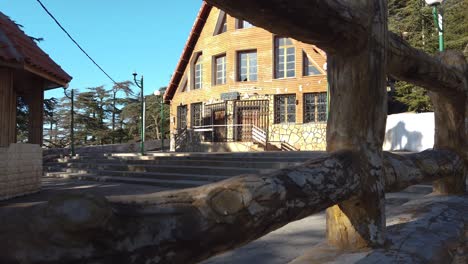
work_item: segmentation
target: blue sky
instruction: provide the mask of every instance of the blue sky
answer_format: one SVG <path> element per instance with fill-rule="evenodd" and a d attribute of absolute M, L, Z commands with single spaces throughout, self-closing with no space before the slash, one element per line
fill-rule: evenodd
<path fill-rule="evenodd" d="M 75 39 L 111 77 L 117 81 L 131 80 L 133 71 L 144 75 L 145 83 L 145 94 L 152 94 L 154 90 L 167 85 L 174 70 L 202 2 L 201 0 L 171 0 L 167 1 L 159 0 L 42 0 L 42 2 Z M 93 87 L 104 85 L 111 89 L 112 83 L 68 38 L 40 6 L 36 0 L 1 0 L 0 5 L 1 11 L 23 26 L 23 30 L 30 36 L 45 38 L 38 45 L 66 71 L 74 77 L 69 87 L 83 90 L 88 87 Z M 63 96 L 62 88 L 46 92 L 46 98 Z"/>

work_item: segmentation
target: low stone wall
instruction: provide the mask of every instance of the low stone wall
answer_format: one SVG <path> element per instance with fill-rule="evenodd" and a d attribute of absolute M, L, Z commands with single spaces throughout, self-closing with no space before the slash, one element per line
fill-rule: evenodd
<path fill-rule="evenodd" d="M 284 142 L 288 144 L 298 150 L 326 150 L 326 131 L 327 123 L 318 123 L 296 124 L 290 123 L 292 124 L 278 124 L 272 125 L 269 135 L 269 142 Z"/>
<path fill-rule="evenodd" d="M 255 145 L 251 142 L 202 142 L 202 133 L 198 133 L 188 128 L 185 140 L 182 141 L 180 145 L 176 149 L 175 142 L 175 135 L 172 135 L 171 146 L 171 151 L 182 152 L 245 152 L 258 151 Z"/>
<path fill-rule="evenodd" d="M 140 142 L 134 142 L 132 143 L 120 144 L 98 145 L 94 146 L 76 147 L 75 150 L 76 154 L 87 155 L 107 153 L 121 153 L 140 152 Z M 44 156 L 53 155 L 70 155 L 70 148 L 54 148 L 44 150 Z M 144 143 L 145 151 L 155 151 L 161 149 L 161 140 L 151 140 Z M 169 139 L 165 139 L 164 145 L 166 150 L 168 150 L 170 141 Z"/>
<path fill-rule="evenodd" d="M 27 144 L 12 144 L 7 148 L 0 148 L 0 200 L 3 200 L 40 191 L 42 172 L 42 150 L 39 145 Z"/>

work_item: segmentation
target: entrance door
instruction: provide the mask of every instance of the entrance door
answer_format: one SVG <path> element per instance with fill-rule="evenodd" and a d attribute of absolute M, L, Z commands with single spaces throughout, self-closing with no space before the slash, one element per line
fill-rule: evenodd
<path fill-rule="evenodd" d="M 235 134 L 235 138 L 237 141 L 252 142 L 252 126 L 254 125 L 263 130 L 266 131 L 268 124 L 268 100 L 251 100 L 247 101 L 239 101 L 235 102 L 235 119 L 236 125 Z"/>
<path fill-rule="evenodd" d="M 227 137 L 226 128 L 226 113 L 225 109 L 221 110 L 213 110 L 213 124 L 215 125 L 214 130 L 214 141 L 217 142 L 225 141 Z"/>

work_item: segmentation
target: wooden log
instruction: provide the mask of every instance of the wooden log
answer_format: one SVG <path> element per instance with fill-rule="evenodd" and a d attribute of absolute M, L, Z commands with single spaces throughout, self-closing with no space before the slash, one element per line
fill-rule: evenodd
<path fill-rule="evenodd" d="M 468 164 L 468 132 L 465 128 L 465 122 L 467 122 L 466 109 L 468 106 L 468 65 L 464 56 L 461 52 L 448 51 L 439 55 L 442 62 L 447 65 L 450 65 L 465 73 L 465 78 L 463 86 L 467 92 L 459 94 L 442 94 L 431 92 L 429 93 L 434 107 L 435 117 L 435 149 L 449 149 L 457 153 L 464 158 Z M 466 182 L 466 173 L 459 175 L 452 175 L 443 179 L 438 180 L 433 183 L 434 191 L 441 194 L 464 194 L 466 191 L 465 180 Z"/>
<path fill-rule="evenodd" d="M 5 68 L 0 68 L 0 147 L 8 147 L 12 143 L 16 143 L 16 106 L 17 102 L 16 93 L 13 87 L 13 75 L 12 70 Z"/>
<path fill-rule="evenodd" d="M 313 0 L 238 0 L 234 1 L 228 0 L 207 0 L 205 1 L 226 11 L 233 16 L 244 19 L 255 25 L 279 35 L 287 36 L 307 43 L 316 45 L 326 51 L 329 55 L 334 53 L 351 54 L 356 53 L 362 50 L 368 37 L 367 32 L 369 26 L 367 22 L 373 12 L 368 12 L 360 6 L 361 1 L 329 0 L 331 1 Z M 439 93 L 461 93 L 464 77 L 463 73 L 443 63 L 438 59 L 412 47 L 395 33 L 388 33 L 388 48 L 387 73 L 397 79 L 406 81 L 423 87 L 429 90 Z"/>
<path fill-rule="evenodd" d="M 60 195 L 49 202 L 32 206 L 8 207 L 0 208 L 0 263 L 113 263 L 181 263 L 185 264 L 194 263 L 221 252 L 240 246 L 288 223 L 318 212 L 338 202 L 346 200 L 361 191 L 359 153 L 348 151 L 324 155 L 299 166 L 283 169 L 267 175 L 242 175 L 220 182 L 197 188 L 135 196 L 113 197 L 109 201 L 103 198 L 87 195 Z M 408 155 L 385 154 L 385 165 L 386 181 L 391 191 L 398 191 L 410 184 L 463 172 L 463 161 L 457 154 L 448 150 L 440 150 Z"/>
<path fill-rule="evenodd" d="M 363 9 L 374 15 L 368 19 L 366 44 L 361 51 L 350 54 L 335 53 L 328 56 L 328 77 L 331 101 L 329 118 L 327 128 L 327 151 L 354 150 L 358 152 L 361 171 L 358 175 L 361 179 L 361 192 L 349 200 L 341 202 L 327 210 L 327 239 L 329 243 L 340 248 L 353 249 L 383 245 L 385 238 L 385 227 L 386 229 L 382 148 L 385 132 L 387 106 L 386 85 L 386 63 L 387 17 L 387 6 L 385 0 L 378 1 L 362 1 Z"/>
<path fill-rule="evenodd" d="M 29 90 L 24 95 L 26 101 L 29 107 L 29 116 L 28 139 L 28 143 L 33 144 L 38 144 L 42 147 L 43 135 L 43 114 L 44 92 L 44 82 L 38 79 L 34 79 Z"/>

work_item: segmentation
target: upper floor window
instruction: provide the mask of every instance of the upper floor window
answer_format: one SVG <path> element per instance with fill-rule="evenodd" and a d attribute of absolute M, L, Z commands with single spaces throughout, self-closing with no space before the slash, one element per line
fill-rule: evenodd
<path fill-rule="evenodd" d="M 193 84 L 194 89 L 198 89 L 202 88 L 202 54 L 199 54 L 196 59 L 194 63 L 193 70 Z"/>
<path fill-rule="evenodd" d="M 314 64 L 307 54 L 304 51 L 303 54 L 303 76 L 309 76 L 322 74 Z"/>
<path fill-rule="evenodd" d="M 274 114 L 275 123 L 295 123 L 296 119 L 296 95 L 292 94 L 294 95 L 279 95 L 275 96 L 275 100 L 274 105 L 275 109 Z"/>
<path fill-rule="evenodd" d="M 295 77 L 295 48 L 293 44 L 291 39 L 287 38 L 280 37 L 276 37 L 275 40 L 275 78 L 280 78 Z"/>
<path fill-rule="evenodd" d="M 216 25 L 214 35 L 222 34 L 223 33 L 227 31 L 227 16 L 225 12 L 221 10 L 220 9 L 219 17 L 218 15 L 218 20 Z"/>
<path fill-rule="evenodd" d="M 214 57 L 214 76 L 215 84 L 217 85 L 221 85 L 226 83 L 226 54 Z"/>
<path fill-rule="evenodd" d="M 257 81 L 257 52 L 255 51 L 243 51 L 238 53 L 238 75 L 237 80 L 240 81 Z"/>
<path fill-rule="evenodd" d="M 191 126 L 194 127 L 202 126 L 202 103 L 195 103 L 191 104 Z"/>
<path fill-rule="evenodd" d="M 181 105 L 177 107 L 177 128 L 178 130 L 182 130 L 186 128 L 187 126 L 187 105 Z"/>
<path fill-rule="evenodd" d="M 236 22 L 236 28 L 239 29 L 250 28 L 254 26 L 247 21 L 241 19 L 237 19 Z"/>
<path fill-rule="evenodd" d="M 320 93 L 308 93 L 304 94 L 304 123 L 315 122 L 323 122 L 327 121 L 327 92 L 322 92 Z"/>

